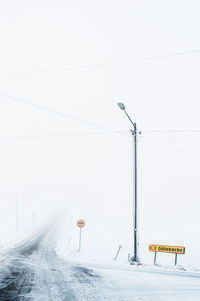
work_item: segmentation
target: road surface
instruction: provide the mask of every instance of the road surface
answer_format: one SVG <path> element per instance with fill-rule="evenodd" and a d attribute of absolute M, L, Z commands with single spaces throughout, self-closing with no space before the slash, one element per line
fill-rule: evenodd
<path fill-rule="evenodd" d="M 46 235 L 45 231 L 34 237 L 29 238 L 22 242 L 8 249 L 1 253 L 0 266 L 0 301 L 31 301 L 72 301 L 76 300 L 83 301 L 97 300 L 118 301 L 133 301 L 137 300 L 150 301 L 193 301 L 200 300 L 200 275 L 184 272 L 180 273 L 175 271 L 169 272 L 150 270 L 140 267 L 112 265 L 101 265 L 77 263 L 57 256 L 55 252 L 54 240 L 50 234 Z"/>

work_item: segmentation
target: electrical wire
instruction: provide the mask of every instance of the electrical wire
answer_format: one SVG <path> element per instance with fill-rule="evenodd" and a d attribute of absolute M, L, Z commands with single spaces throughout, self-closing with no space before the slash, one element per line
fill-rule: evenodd
<path fill-rule="evenodd" d="M 57 138 L 64 137 L 85 136 L 107 135 L 111 135 L 115 134 L 119 135 L 123 134 L 127 134 L 129 132 L 122 131 L 120 132 L 113 133 L 109 132 L 96 132 L 78 133 L 60 134 L 51 134 L 37 135 L 33 135 L 15 136 L 0 136 L 0 140 L 25 139 L 46 138 L 55 138 L 53 137 Z"/>
<path fill-rule="evenodd" d="M 195 49 L 193 50 L 183 51 L 168 53 L 163 54 L 159 55 L 151 56 L 139 57 L 125 60 L 121 60 L 117 61 L 100 63 L 85 65 L 75 66 L 69 67 L 53 68 L 37 70 L 12 72 L 8 72 L 0 73 L 0 76 L 17 75 L 31 74 L 35 74 L 53 72 L 68 71 L 73 70 L 90 69 L 102 67 L 106 67 L 118 65 L 123 64 L 135 63 L 136 62 L 151 61 L 155 60 L 168 58 L 172 57 L 189 55 L 196 54 L 200 54 L 200 49 Z"/>
<path fill-rule="evenodd" d="M 153 138 L 165 140 L 198 140 L 200 139 L 200 135 L 194 136 L 168 136 L 164 135 L 160 136 L 161 135 L 157 136 L 159 135 L 154 136 L 148 135 L 140 135 L 139 138 Z"/>
<path fill-rule="evenodd" d="M 27 146 L 23 147 L 9 148 L 0 148 L 0 152 L 17 151 L 29 150 L 36 149 L 56 148 L 57 148 L 69 146 L 75 145 L 88 144 L 98 143 L 107 142 L 116 141 L 126 139 L 130 139 L 130 136 L 128 136 L 126 137 L 114 138 L 110 139 L 106 139 L 96 140 L 86 141 L 63 144 L 49 145 L 43 145 Z"/>
<path fill-rule="evenodd" d="M 57 115 L 64 118 L 70 119 L 76 122 L 84 124 L 87 124 L 93 127 L 106 130 L 112 132 L 116 133 L 118 131 L 114 129 L 108 128 L 99 124 L 78 118 L 73 116 L 69 114 L 58 111 L 56 111 L 45 106 L 36 104 L 22 99 L 17 97 L 13 96 L 0 92 L 0 96 L 3 97 L 7 98 L 13 101 L 30 106 L 36 109 L 47 112 L 52 114 Z"/>
<path fill-rule="evenodd" d="M 141 133 L 140 137 L 149 137 L 165 139 L 187 139 L 198 140 L 200 137 L 200 130 L 198 129 L 194 129 L 188 130 L 190 129 L 183 129 L 175 130 L 171 129 L 173 130 L 144 130 L 140 131 Z"/>
<path fill-rule="evenodd" d="M 144 143 L 146 142 L 151 144 L 157 147 L 165 148 L 166 149 L 177 152 L 187 154 L 185 155 L 190 155 L 196 158 L 200 159 L 200 153 L 192 151 L 188 149 L 184 149 L 180 147 L 175 146 L 170 144 L 170 145 L 164 142 L 156 141 L 151 138 L 151 139 L 146 138 L 145 140 L 140 140 Z"/>
<path fill-rule="evenodd" d="M 167 130 L 161 130 L 155 129 L 151 129 L 149 130 L 141 130 L 142 134 L 143 132 L 146 133 L 144 132 L 151 133 L 200 133 L 200 130 L 198 129 L 194 129 L 188 130 L 190 129 L 185 129 L 173 130 L 175 129 Z"/>

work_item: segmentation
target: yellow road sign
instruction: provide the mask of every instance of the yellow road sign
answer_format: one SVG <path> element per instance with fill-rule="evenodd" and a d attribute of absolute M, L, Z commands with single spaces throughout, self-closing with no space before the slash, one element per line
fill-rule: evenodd
<path fill-rule="evenodd" d="M 180 246 L 176 246 L 162 245 L 149 245 L 149 251 L 156 252 L 172 253 L 179 254 L 185 254 L 185 247 Z"/>
<path fill-rule="evenodd" d="M 77 225 L 79 228 L 83 228 L 85 225 L 85 221 L 83 220 L 79 220 L 77 221 Z"/>

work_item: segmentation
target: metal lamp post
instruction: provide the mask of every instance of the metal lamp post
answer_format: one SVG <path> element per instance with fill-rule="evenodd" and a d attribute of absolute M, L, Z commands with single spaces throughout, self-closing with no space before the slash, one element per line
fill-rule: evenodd
<path fill-rule="evenodd" d="M 138 246 L 138 219 L 137 200 L 137 127 L 135 121 L 134 123 L 128 114 L 127 115 L 126 109 L 123 103 L 119 102 L 118 105 L 120 109 L 124 111 L 129 120 L 133 126 L 133 129 L 131 129 L 131 134 L 133 138 L 133 160 L 134 164 L 133 177 L 133 206 L 133 218 L 134 246 L 134 253 L 132 258 L 131 256 L 131 262 L 134 263 L 139 263 Z"/>

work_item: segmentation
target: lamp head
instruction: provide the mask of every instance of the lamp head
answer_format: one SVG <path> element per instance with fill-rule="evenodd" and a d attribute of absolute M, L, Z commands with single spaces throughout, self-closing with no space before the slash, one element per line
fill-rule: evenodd
<path fill-rule="evenodd" d="M 121 102 L 119 102 L 118 105 L 121 110 L 125 110 L 125 105 Z"/>

